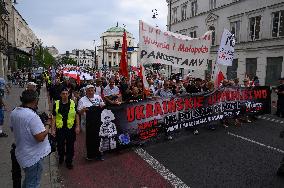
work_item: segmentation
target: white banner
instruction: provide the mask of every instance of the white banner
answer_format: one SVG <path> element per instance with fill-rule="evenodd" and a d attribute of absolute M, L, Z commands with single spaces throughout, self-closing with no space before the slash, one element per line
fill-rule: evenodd
<path fill-rule="evenodd" d="M 175 67 L 188 69 L 195 70 L 193 69 L 205 70 L 207 67 L 207 61 L 209 57 L 211 42 L 212 32 L 210 31 L 206 32 L 202 37 L 198 38 L 191 38 L 187 36 L 170 32 L 169 31 L 163 32 L 159 28 L 153 27 L 149 25 L 142 21 L 139 21 L 139 37 L 140 59 L 142 64 L 148 64 L 155 63 L 162 64 L 171 65 Z"/>
<path fill-rule="evenodd" d="M 232 62 L 234 57 L 234 53 L 235 39 L 234 35 L 230 33 L 227 29 L 224 29 L 224 31 L 222 37 L 221 42 L 218 53 L 217 63 L 223 65 L 228 66 L 232 66 Z"/>

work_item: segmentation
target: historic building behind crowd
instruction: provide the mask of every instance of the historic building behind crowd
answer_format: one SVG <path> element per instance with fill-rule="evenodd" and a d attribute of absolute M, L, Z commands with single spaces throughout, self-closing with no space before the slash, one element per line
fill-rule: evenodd
<path fill-rule="evenodd" d="M 121 56 L 122 48 L 121 49 L 122 45 L 123 38 L 124 28 L 120 27 L 117 25 L 116 27 L 112 27 L 102 34 L 101 39 L 101 43 L 99 47 L 98 45 L 98 68 L 100 69 L 104 67 L 107 68 L 118 68 Z M 128 65 L 131 66 L 137 66 L 137 48 L 135 48 L 134 39 L 135 41 L 135 39 L 132 34 L 126 31 L 127 35 L 127 39 L 128 53 L 127 52 L 128 60 Z"/>
<path fill-rule="evenodd" d="M 59 58 L 67 57 L 73 59 L 77 64 L 77 66 L 79 66 L 87 68 L 95 68 L 96 66 L 95 60 L 96 61 L 95 55 L 96 55 L 94 50 L 84 49 L 75 49 L 70 52 L 68 51 L 64 54 L 59 55 Z"/>
<path fill-rule="evenodd" d="M 211 52 L 211 57 L 209 62 L 207 71 L 191 71 L 194 76 L 204 77 L 206 73 L 210 72 L 215 62 L 223 30 L 226 28 L 235 34 L 236 41 L 235 52 L 235 57 L 232 66 L 226 67 L 222 67 L 223 72 L 225 72 L 228 79 L 232 79 L 238 77 L 242 79 L 247 75 L 250 77 L 258 76 L 260 80 L 260 84 L 271 85 L 277 84 L 277 80 L 284 75 L 284 67 L 283 63 L 284 49 L 284 0 L 195 0 L 167 0 L 168 6 L 168 29 L 174 32 L 180 33 L 194 38 L 201 36 L 208 30 L 213 30 L 213 36 Z"/>
<path fill-rule="evenodd" d="M 32 58 L 33 50 L 32 50 L 35 46 L 40 44 L 40 41 L 29 26 L 28 24 L 18 11 L 15 6 L 16 1 L 8 0 L 0 0 L 0 8 L 1 12 L 0 19 L 0 39 L 1 37 L 0 44 L 1 44 L 0 51 L 0 76 L 2 77 L 7 74 L 8 70 L 13 70 L 13 71 L 17 69 L 19 65 L 19 59 L 24 58 L 21 56 L 27 56 L 32 64 Z"/>

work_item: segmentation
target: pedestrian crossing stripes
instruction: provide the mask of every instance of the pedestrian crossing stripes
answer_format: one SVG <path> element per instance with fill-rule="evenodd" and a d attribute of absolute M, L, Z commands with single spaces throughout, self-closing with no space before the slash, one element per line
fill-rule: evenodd
<path fill-rule="evenodd" d="M 274 117 L 271 118 L 264 115 L 258 116 L 259 119 L 261 119 L 273 122 L 275 123 L 284 124 L 284 121 L 282 121 L 278 119 L 272 118 Z"/>

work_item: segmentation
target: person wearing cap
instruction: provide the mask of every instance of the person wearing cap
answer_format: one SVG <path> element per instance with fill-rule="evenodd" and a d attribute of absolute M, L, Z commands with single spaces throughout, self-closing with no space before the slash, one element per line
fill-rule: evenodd
<path fill-rule="evenodd" d="M 102 154 L 99 149 L 100 145 L 100 139 L 99 134 L 101 123 L 101 113 L 105 104 L 101 97 L 100 96 L 95 94 L 95 89 L 94 85 L 88 85 L 85 87 L 86 91 L 86 96 L 82 97 L 79 101 L 77 110 L 81 116 L 85 115 L 86 117 L 86 126 L 85 124 L 86 132 L 86 144 L 87 154 L 86 159 L 90 161 L 94 159 L 101 160 L 103 160 L 102 155 Z"/>
<path fill-rule="evenodd" d="M 79 117 L 76 108 L 75 102 L 69 98 L 69 92 L 67 88 L 63 88 L 60 94 L 61 98 L 60 100 L 56 100 L 53 106 L 53 111 L 52 125 L 51 129 L 52 135 L 56 137 L 58 156 L 59 154 L 59 164 L 61 164 L 65 161 L 67 169 L 73 169 L 73 163 L 72 165 L 74 153 L 74 145 L 76 138 L 76 134 L 79 134 L 80 130 Z"/>
<path fill-rule="evenodd" d="M 36 111 L 38 104 L 38 95 L 36 91 L 30 90 L 24 90 L 21 97 L 20 97 L 22 104 L 21 106 L 17 107 L 11 112 L 10 119 L 10 127 L 14 135 L 16 148 L 15 151 L 16 158 L 19 164 L 23 169 L 25 173 L 25 178 L 23 182 L 23 187 L 40 187 L 41 176 L 43 169 L 43 158 L 47 156 L 51 152 L 51 148 L 47 137 L 49 128 L 44 126 L 41 120 Z"/>
<path fill-rule="evenodd" d="M 280 78 L 279 81 L 280 85 L 275 89 L 275 93 L 276 93 L 278 97 L 277 104 L 277 110 L 276 114 L 279 118 L 280 117 L 284 118 L 284 77 L 282 78 Z"/>
<path fill-rule="evenodd" d="M 37 91 L 37 84 L 34 82 L 28 82 L 26 89 L 26 90 L 30 90 Z"/>

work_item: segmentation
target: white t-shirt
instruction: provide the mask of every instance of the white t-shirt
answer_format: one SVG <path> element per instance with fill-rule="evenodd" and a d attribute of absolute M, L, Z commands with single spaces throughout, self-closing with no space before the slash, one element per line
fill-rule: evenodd
<path fill-rule="evenodd" d="M 10 126 L 12 129 L 14 134 L 16 146 L 15 154 L 18 162 L 22 168 L 29 167 L 35 164 L 41 159 L 48 155 L 51 151 L 51 149 L 47 135 L 43 142 L 38 142 L 33 136 L 45 131 L 45 128 L 39 116 L 32 110 L 28 108 L 18 107 L 11 112 L 10 119 Z"/>
<path fill-rule="evenodd" d="M 79 100 L 77 110 L 79 111 L 86 107 L 89 107 L 94 105 L 95 106 L 99 106 L 100 104 L 100 103 L 104 105 L 104 103 L 102 99 L 99 95 L 94 94 L 94 97 L 93 98 L 89 98 L 86 96 L 83 97 Z"/>
<path fill-rule="evenodd" d="M 97 87 L 96 85 L 95 90 L 95 94 L 101 96 L 102 92 L 102 88 L 101 87 Z"/>
<path fill-rule="evenodd" d="M 117 86 L 113 86 L 115 87 L 111 89 L 108 84 L 104 89 L 103 92 L 104 96 L 117 95 L 121 94 L 120 93 L 120 91 L 118 87 Z"/>

